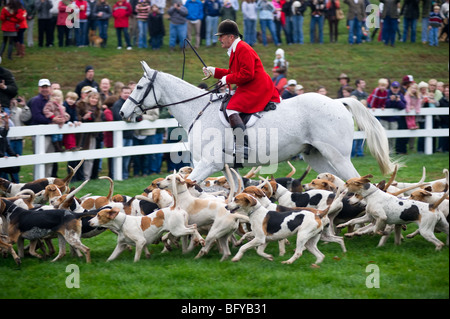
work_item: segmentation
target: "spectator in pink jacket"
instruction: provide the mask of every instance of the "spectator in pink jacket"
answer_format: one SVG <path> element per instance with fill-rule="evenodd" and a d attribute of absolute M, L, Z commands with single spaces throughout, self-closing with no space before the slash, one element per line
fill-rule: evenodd
<path fill-rule="evenodd" d="M 127 51 L 132 49 L 129 35 L 128 30 L 129 22 L 129 17 L 132 13 L 132 9 L 130 4 L 124 0 L 119 0 L 114 4 L 113 9 L 114 27 L 116 28 L 116 32 L 118 40 L 118 45 L 117 49 L 122 49 L 122 31 L 127 45 Z"/>
<path fill-rule="evenodd" d="M 419 92 L 418 85 L 417 83 L 413 83 L 408 89 L 406 93 L 405 94 L 406 106 L 405 110 L 407 114 L 413 110 L 415 110 L 415 114 L 419 114 L 421 109 L 422 99 Z M 417 129 L 419 128 L 416 123 L 416 118 L 414 115 L 410 115 L 405 117 L 408 129 Z"/>
<path fill-rule="evenodd" d="M 63 93 L 59 90 L 53 90 L 53 92 L 51 93 L 49 102 L 44 106 L 43 110 L 43 114 L 54 123 L 61 127 L 68 121 L 70 120 L 70 115 L 66 112 L 66 108 L 63 105 Z M 52 134 L 51 139 L 53 144 L 56 152 L 60 152 L 64 151 L 63 144 L 63 134 Z"/>

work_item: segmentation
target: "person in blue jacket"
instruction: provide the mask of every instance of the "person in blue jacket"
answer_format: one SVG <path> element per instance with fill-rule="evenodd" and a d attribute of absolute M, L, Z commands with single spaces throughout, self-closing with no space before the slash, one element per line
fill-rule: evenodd
<path fill-rule="evenodd" d="M 198 48 L 200 45 L 201 35 L 200 37 L 201 25 L 204 14 L 203 11 L 203 3 L 199 0 L 186 0 L 185 7 L 187 8 L 188 12 L 187 18 L 188 22 L 187 33 L 187 40 L 191 41 L 193 30 L 195 34 L 195 48 Z"/>

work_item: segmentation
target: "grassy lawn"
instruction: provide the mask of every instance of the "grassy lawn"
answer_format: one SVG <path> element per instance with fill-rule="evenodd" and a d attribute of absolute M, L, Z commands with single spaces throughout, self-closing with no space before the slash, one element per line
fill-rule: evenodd
<path fill-rule="evenodd" d="M 319 249 L 327 256 L 319 269 L 310 269 L 310 265 L 315 259 L 308 251 L 292 265 L 284 265 L 280 262 L 287 259 L 293 254 L 295 238 L 290 239 L 292 244 L 287 247 L 287 254 L 283 257 L 278 256 L 278 247 L 276 243 L 269 244 L 267 251 L 275 256 L 273 263 L 263 259 L 253 250 L 248 251 L 239 263 L 219 262 L 221 255 L 215 248 L 201 260 L 193 260 L 199 248 L 184 256 L 178 249 L 166 254 L 161 254 L 162 244 L 149 246 L 153 256 L 148 260 L 143 256 L 138 264 L 133 263 L 134 252 L 126 251 L 116 261 L 105 263 L 115 246 L 117 237 L 109 231 L 100 235 L 83 241 L 91 250 L 92 264 L 86 264 L 84 260 L 68 255 L 56 263 L 31 257 L 25 257 L 19 271 L 11 258 L 0 259 L 0 298 L 61 298 L 65 299 L 80 298 L 170 298 L 220 299 L 261 298 L 267 299 L 326 298 L 383 298 L 410 299 L 449 298 L 449 249 L 447 245 L 439 252 L 434 251 L 434 246 L 420 236 L 404 240 L 401 246 L 395 246 L 392 237 L 382 248 L 376 248 L 379 236 L 367 236 L 345 240 L 348 252 L 344 254 L 338 245 L 319 243 Z M 406 167 L 399 171 L 397 179 L 414 182 L 420 179 L 423 164 L 427 167 L 427 180 L 442 177 L 442 168 L 448 167 L 448 154 L 435 154 L 430 156 L 422 155 L 412 155 L 405 158 Z M 115 182 L 115 193 L 132 195 L 139 194 L 156 176 Z M 355 158 L 354 165 L 361 174 L 374 174 L 373 182 L 383 179 L 373 157 Z M 80 289 L 68 289 L 65 281 L 71 272 L 66 272 L 66 266 L 76 264 L 80 271 Z M 95 180 L 89 182 L 80 193 L 106 194 L 109 188 L 107 181 Z M 366 280 L 371 271 L 365 269 L 370 265 L 378 266 L 380 273 L 380 288 L 366 288 Z M 297 171 L 295 176 L 299 177 L 307 166 L 303 161 L 293 161 Z M 290 170 L 286 163 L 281 163 L 275 176 L 285 176 Z M 415 225 L 409 225 L 403 236 L 417 229 Z M 311 172 L 304 181 L 308 181 L 315 177 L 315 172 Z M 445 241 L 445 234 L 436 234 L 440 240 Z M 237 248 L 232 247 L 232 254 L 237 253 Z"/>
<path fill-rule="evenodd" d="M 230 298 L 234 299 L 247 298 L 368 298 L 411 299 L 449 298 L 449 249 L 447 245 L 440 252 L 436 252 L 433 245 L 419 236 L 412 239 L 405 239 L 401 246 L 395 246 L 391 237 L 384 247 L 376 248 L 379 236 L 367 236 L 345 240 L 348 253 L 343 254 L 339 245 L 319 243 L 319 249 L 327 256 L 319 269 L 309 268 L 315 259 L 308 251 L 292 265 L 280 264 L 292 255 L 295 243 L 292 237 L 285 256 L 279 258 L 277 243 L 269 244 L 267 251 L 275 256 L 274 262 L 265 261 L 252 250 L 247 252 L 239 263 L 219 262 L 221 254 L 215 249 L 200 260 L 193 260 L 199 248 L 186 255 L 177 250 L 161 255 L 162 244 L 151 246 L 152 257 L 133 264 L 134 252 L 124 252 L 116 261 L 105 263 L 116 245 L 116 236 L 108 231 L 98 236 L 82 242 L 91 249 L 92 263 L 68 255 L 56 263 L 29 257 L 24 258 L 21 270 L 17 269 L 12 258 L 0 259 L 0 299 L 59 298 L 65 299 L 124 298 Z M 449 49 L 447 43 L 441 43 L 438 48 L 432 48 L 419 42 L 414 44 L 397 42 L 396 47 L 385 47 L 380 41 L 351 46 L 347 44 L 347 31 L 344 20 L 339 23 L 339 43 L 329 44 L 327 21 L 324 28 L 325 45 L 309 44 L 309 13 L 304 22 L 305 45 L 283 45 L 289 65 L 288 78 L 294 78 L 309 91 L 314 91 L 318 85 L 325 85 L 331 97 L 335 97 L 340 84 L 335 78 L 344 71 L 353 79 L 361 78 L 366 80 L 368 93 L 372 91 L 381 76 L 400 81 L 405 74 L 412 74 L 417 82 L 434 78 L 448 83 L 448 69 Z M 116 50 L 116 38 L 112 20 L 110 20 L 108 48 L 27 48 L 26 58 L 10 61 L 3 58 L 2 66 L 12 71 L 19 87 L 19 94 L 30 98 L 38 93 L 37 82 L 41 77 L 60 83 L 64 92 L 74 89 L 77 83 L 84 79 L 84 67 L 89 64 L 95 67 L 97 83 L 106 76 L 113 81 L 138 81 L 143 73 L 138 61 L 144 60 L 153 68 L 179 76 L 182 72 L 183 55 L 179 51 L 170 53 L 168 49 L 168 20 L 163 50 L 155 51 L 148 49 Z M 448 154 L 421 155 L 413 153 L 401 159 L 407 165 L 398 172 L 398 180 L 413 182 L 420 180 L 423 165 L 427 167 L 427 180 L 443 178 L 442 169 L 448 167 Z M 139 195 L 156 176 L 115 182 L 115 194 Z M 373 174 L 374 183 L 389 177 L 381 175 L 375 160 L 368 153 L 365 157 L 352 159 L 360 175 Z M 198 51 L 209 66 L 226 67 L 229 61 L 225 51 L 219 47 L 208 48 L 201 46 Z M 186 58 L 185 80 L 196 85 L 203 76 L 200 63 L 193 53 L 188 51 Z M 105 180 L 94 180 L 89 182 L 79 194 L 107 195 L 109 184 Z M 276 46 L 264 47 L 260 44 L 255 47 L 270 75 Z M 66 288 L 67 265 L 78 265 L 80 272 L 80 289 Z M 377 265 L 380 272 L 380 289 L 366 287 L 367 265 Z M 21 169 L 21 181 L 32 181 L 32 167 L 28 166 Z M 286 163 L 280 163 L 275 177 L 285 176 L 290 170 Z M 306 167 L 304 161 L 295 161 L 296 177 L 300 176 Z M 60 163 L 59 177 L 65 176 L 65 163 Z M 27 139 L 25 154 L 31 154 L 31 141 Z M 104 159 L 101 175 L 107 175 L 107 163 Z M 411 224 L 403 235 L 413 232 L 417 228 Z M 304 181 L 310 181 L 317 173 L 311 172 Z M 242 31 L 242 14 L 238 13 L 238 23 Z M 440 240 L 445 241 L 445 234 L 436 234 Z M 238 248 L 232 248 L 233 256 Z"/>

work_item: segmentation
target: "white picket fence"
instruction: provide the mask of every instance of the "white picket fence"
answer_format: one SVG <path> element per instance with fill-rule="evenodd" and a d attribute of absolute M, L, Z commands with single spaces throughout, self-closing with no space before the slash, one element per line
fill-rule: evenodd
<path fill-rule="evenodd" d="M 45 177 L 45 164 L 59 162 L 75 161 L 85 159 L 114 158 L 114 175 L 118 181 L 122 179 L 122 156 L 186 151 L 188 146 L 187 143 L 177 143 L 146 145 L 133 146 L 123 147 L 123 131 L 130 130 L 137 130 L 155 128 L 161 128 L 178 127 L 178 122 L 172 118 L 170 119 L 159 119 L 152 122 L 145 120 L 138 123 L 129 123 L 122 121 L 83 123 L 79 127 L 70 126 L 66 124 L 61 128 L 56 125 L 39 125 L 31 126 L 11 127 L 7 137 L 34 136 L 34 154 L 17 157 L 0 158 L 0 167 L 35 165 L 34 178 L 36 179 Z M 113 148 L 108 148 L 74 151 L 70 151 L 59 153 L 45 153 L 45 136 L 53 134 L 83 133 L 98 132 L 106 132 L 113 131 Z"/>
<path fill-rule="evenodd" d="M 61 129 L 56 125 L 39 125 L 33 126 L 11 127 L 7 137 L 35 136 L 35 147 L 34 154 L 17 157 L 0 158 L 0 167 L 35 165 L 34 179 L 45 177 L 45 164 L 57 162 L 65 162 L 85 159 L 114 158 L 114 175 L 118 181 L 122 179 L 122 156 L 187 151 L 189 147 L 188 143 L 158 144 L 123 147 L 123 131 L 156 128 L 178 127 L 178 123 L 174 118 L 169 119 L 160 119 L 153 122 L 147 121 L 142 121 L 138 123 L 128 123 L 123 121 L 84 123 L 77 127 L 65 125 Z M 112 131 L 114 143 L 113 148 L 108 148 L 58 153 L 45 153 L 45 135 L 57 134 L 99 132 L 105 132 Z M 428 108 L 422 110 L 420 115 L 426 116 L 425 128 L 416 130 L 404 130 L 386 131 L 388 138 L 407 137 L 425 137 L 425 154 L 433 154 L 432 141 L 433 137 L 449 136 L 449 130 L 433 128 L 433 115 L 449 115 L 449 108 Z M 407 114 L 403 111 L 387 109 L 373 111 L 374 116 L 397 116 L 414 115 L 414 112 Z M 355 132 L 355 138 L 364 138 L 364 132 Z"/>

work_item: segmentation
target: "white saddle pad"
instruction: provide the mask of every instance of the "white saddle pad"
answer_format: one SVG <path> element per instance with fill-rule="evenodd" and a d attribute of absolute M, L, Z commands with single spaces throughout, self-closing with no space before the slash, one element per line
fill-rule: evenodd
<path fill-rule="evenodd" d="M 257 121 L 263 117 L 263 112 L 259 112 L 252 114 L 252 115 L 249 121 L 247 122 L 246 127 L 247 128 L 252 127 Z M 227 128 L 231 127 L 229 122 L 226 119 L 223 112 L 219 110 L 219 117 L 225 127 Z"/>

